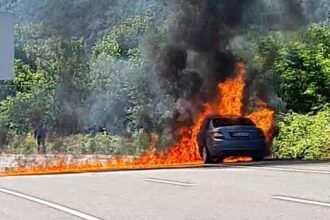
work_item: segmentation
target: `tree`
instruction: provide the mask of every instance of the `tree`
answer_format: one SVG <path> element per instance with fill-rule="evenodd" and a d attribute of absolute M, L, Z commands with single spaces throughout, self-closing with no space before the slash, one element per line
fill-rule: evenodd
<path fill-rule="evenodd" d="M 139 41 L 138 37 L 142 35 L 146 30 L 150 29 L 153 23 L 153 18 L 150 13 L 146 13 L 144 16 L 140 16 L 128 19 L 125 21 L 112 28 L 112 30 L 96 43 L 96 45 L 93 49 L 93 57 L 94 59 L 100 56 L 104 55 L 108 55 L 116 58 L 123 59 L 127 59 L 132 49 L 136 49 L 139 45 Z"/>
<path fill-rule="evenodd" d="M 42 36 L 41 26 L 37 25 L 29 25 L 16 27 L 16 49 L 15 76 L 10 84 L 15 88 L 16 94 L 8 97 L 0 103 L 0 105 L 3 110 L 1 126 L 18 133 L 26 132 L 32 129 L 40 122 L 47 122 L 48 126 L 57 125 L 57 131 L 61 131 L 65 133 L 75 132 L 82 129 L 78 119 L 88 93 L 87 82 L 87 76 L 89 69 L 88 58 L 85 51 L 85 45 L 82 39 L 73 38 L 68 40 L 58 37 L 48 37 Z"/>
<path fill-rule="evenodd" d="M 126 134 L 137 130 L 141 122 L 143 112 L 150 101 L 152 94 L 150 87 L 150 74 L 144 70 L 143 61 L 139 47 L 140 43 L 140 37 L 151 30 L 153 27 L 153 17 L 148 13 L 143 16 L 140 16 L 128 19 L 116 26 L 107 34 L 103 38 L 99 40 L 94 48 L 91 63 L 90 82 L 91 94 L 89 98 L 89 123 L 104 123 L 112 134 Z"/>
<path fill-rule="evenodd" d="M 51 82 L 45 79 L 41 72 L 33 71 L 29 65 L 25 64 L 20 60 L 15 60 L 15 76 L 12 83 L 15 88 L 16 92 L 13 96 L 8 96 L 0 102 L 0 107 L 1 111 L 0 116 L 0 128 L 18 133 L 25 133 L 36 127 L 40 122 L 46 122 L 52 125 L 53 119 L 53 90 L 47 89 L 50 87 L 54 87 Z"/>
<path fill-rule="evenodd" d="M 321 108 L 328 103 L 330 103 L 330 39 L 330 26 L 323 26 L 313 25 L 301 41 L 297 41 L 285 46 L 281 49 L 274 65 L 274 69 L 280 80 L 280 86 L 279 95 L 287 104 L 288 108 L 293 110 L 293 111 L 305 113 Z"/>
<path fill-rule="evenodd" d="M 88 78 L 89 68 L 88 59 L 86 54 L 84 41 L 81 39 L 72 38 L 71 40 L 67 40 L 61 39 L 59 46 L 59 48 L 55 48 L 59 51 L 56 58 L 57 61 L 58 79 L 55 91 L 54 103 L 55 107 L 56 127 L 61 134 L 67 134 L 76 133 L 83 130 L 83 125 L 81 120 L 83 113 L 84 103 L 88 95 Z"/>
<path fill-rule="evenodd" d="M 283 111 L 281 100 L 284 101 L 287 110 L 292 110 L 299 113 L 306 113 L 320 109 L 330 101 L 330 84 L 329 63 L 330 25 L 312 25 L 307 31 L 273 34 L 257 41 L 257 53 L 254 60 L 254 65 L 259 73 L 258 77 L 269 86 L 270 93 L 275 92 L 274 100 L 278 100 L 275 106 Z"/>

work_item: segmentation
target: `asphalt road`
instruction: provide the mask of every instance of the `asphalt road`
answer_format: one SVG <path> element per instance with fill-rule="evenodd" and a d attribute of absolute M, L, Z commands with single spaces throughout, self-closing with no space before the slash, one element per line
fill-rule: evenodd
<path fill-rule="evenodd" d="M 41 176 L 12 177 L 0 178 L 0 220 L 46 220 L 85 219 L 89 220 L 110 219 L 172 219 L 263 219 L 304 219 L 308 220 L 313 219 L 330 219 L 330 163 L 306 163 L 278 161 L 280 162 L 266 161 L 266 162 L 231 165 L 218 165 L 193 168 L 152 170 L 100 173 L 92 173 L 69 175 Z"/>

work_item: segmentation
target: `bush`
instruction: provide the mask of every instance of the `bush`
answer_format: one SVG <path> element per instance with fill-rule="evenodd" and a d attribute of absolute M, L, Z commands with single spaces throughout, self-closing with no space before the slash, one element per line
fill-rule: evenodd
<path fill-rule="evenodd" d="M 89 137 L 86 135 L 80 134 L 76 134 L 78 135 L 74 135 L 63 137 L 48 137 L 46 144 L 48 152 L 55 153 L 66 153 L 75 155 L 85 153 L 87 153 Z"/>
<path fill-rule="evenodd" d="M 92 138 L 90 142 L 89 148 L 92 149 L 94 153 L 98 154 L 102 154 L 119 155 L 119 156 L 124 155 L 137 156 L 142 154 L 145 150 L 149 149 L 150 143 L 150 138 L 148 138 L 146 134 L 136 134 L 131 137 L 115 136 L 110 136 L 106 134 L 99 134 Z"/>
<path fill-rule="evenodd" d="M 315 115 L 307 115 L 292 113 L 280 116 L 278 124 L 277 124 L 279 131 L 274 141 L 273 148 L 273 153 L 275 157 L 285 159 L 294 159 L 317 160 L 323 160 L 330 159 L 330 109 L 326 108 Z"/>
<path fill-rule="evenodd" d="M 36 152 L 37 150 L 36 140 L 34 139 L 33 135 L 29 133 L 30 134 L 21 135 L 17 135 L 15 134 L 9 135 L 10 143 L 6 148 L 5 151 L 8 152 L 18 154 L 30 154 Z"/>
<path fill-rule="evenodd" d="M 150 137 L 145 133 L 137 133 L 130 137 L 116 136 L 111 136 L 105 133 L 101 133 L 92 138 L 90 135 L 85 134 L 69 135 L 71 136 L 61 137 L 49 136 L 46 141 L 47 153 L 60 153 L 76 155 L 85 154 L 116 155 L 125 155 L 137 156 L 143 154 L 150 146 Z M 5 148 L 5 152 L 19 154 L 31 154 L 37 151 L 36 141 L 31 133 L 18 135 L 13 133 L 9 135 L 9 144 Z"/>

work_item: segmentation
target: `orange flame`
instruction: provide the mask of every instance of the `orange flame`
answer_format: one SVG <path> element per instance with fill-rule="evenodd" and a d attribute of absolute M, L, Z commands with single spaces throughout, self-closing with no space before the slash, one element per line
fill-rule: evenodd
<path fill-rule="evenodd" d="M 239 156 L 241 157 L 237 156 L 239 157 L 231 156 L 233 157 L 228 157 L 223 160 L 224 163 L 230 163 L 245 162 L 250 162 L 254 159 L 252 157 L 248 156 Z"/>
<path fill-rule="evenodd" d="M 266 140 L 268 144 L 271 143 L 273 135 L 273 120 L 275 115 L 274 111 L 273 111 L 268 108 L 266 103 L 262 101 L 257 99 L 256 102 L 256 110 L 249 115 L 247 117 L 251 119 L 257 126 L 258 127 L 262 129 L 266 137 Z"/>
<path fill-rule="evenodd" d="M 52 163 L 30 166 L 21 167 L 13 169 L 9 169 L 4 172 L 0 176 L 27 175 L 44 174 L 66 173 L 115 170 L 131 169 L 152 168 L 168 167 L 190 165 L 198 165 L 202 164 L 198 148 L 197 137 L 200 131 L 201 125 L 208 115 L 228 115 L 243 116 L 244 107 L 242 102 L 244 94 L 246 69 L 243 63 L 237 63 L 237 76 L 218 85 L 218 94 L 219 100 L 209 103 L 203 103 L 204 109 L 195 120 L 194 125 L 190 127 L 186 126 L 179 129 L 180 136 L 177 142 L 171 146 L 164 152 L 157 153 L 156 148 L 156 137 L 153 138 L 153 143 L 150 150 L 140 157 L 132 159 L 121 157 L 114 160 L 110 158 L 106 163 L 96 159 L 88 162 L 84 161 L 78 162 L 71 162 L 64 157 Z M 274 112 L 267 107 L 267 104 L 257 99 L 256 103 L 257 109 L 246 117 L 250 118 L 257 126 L 263 130 L 269 143 L 271 143 Z M 223 162 L 250 161 L 251 158 L 229 158 Z"/>
<path fill-rule="evenodd" d="M 225 83 L 221 84 L 218 85 L 218 93 L 221 100 L 220 101 L 220 107 L 218 103 L 216 103 L 216 111 L 218 115 L 224 115 L 241 116 L 243 113 L 243 107 L 244 107 L 242 102 L 244 94 L 245 82 L 245 77 L 246 73 L 244 64 L 239 63 L 238 65 L 237 63 L 237 70 L 238 76 L 237 74 L 236 78 L 227 80 Z"/>

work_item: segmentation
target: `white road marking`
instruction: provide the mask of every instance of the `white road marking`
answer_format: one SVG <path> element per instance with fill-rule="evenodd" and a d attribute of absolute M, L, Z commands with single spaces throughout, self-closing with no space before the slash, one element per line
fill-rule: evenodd
<path fill-rule="evenodd" d="M 146 180 L 144 181 L 150 182 L 161 183 L 165 184 L 176 185 L 190 187 L 194 186 L 196 184 L 190 183 L 181 182 L 169 180 L 157 179 L 151 178 L 147 178 L 143 180 Z"/>
<path fill-rule="evenodd" d="M 43 205 L 53 208 L 74 216 L 78 217 L 82 219 L 89 220 L 100 220 L 102 219 L 83 213 L 78 211 L 61 205 L 44 200 L 25 194 L 17 192 L 2 188 L 0 188 L 0 192 L 17 197 L 24 199 Z"/>
<path fill-rule="evenodd" d="M 330 207 L 330 203 L 326 202 L 323 202 L 310 200 L 298 198 L 289 197 L 285 196 L 273 196 L 274 199 L 282 200 L 287 201 L 299 203 L 306 204 L 315 205 L 325 207 Z"/>
<path fill-rule="evenodd" d="M 330 171 L 322 170 L 315 170 L 303 169 L 287 168 L 281 167 L 283 168 L 277 167 L 264 167 L 249 165 L 245 166 L 235 165 L 224 165 L 226 166 L 235 168 L 236 167 L 240 168 L 255 169 L 271 170 L 280 171 L 294 172 L 309 173 L 327 174 L 330 174 Z"/>

